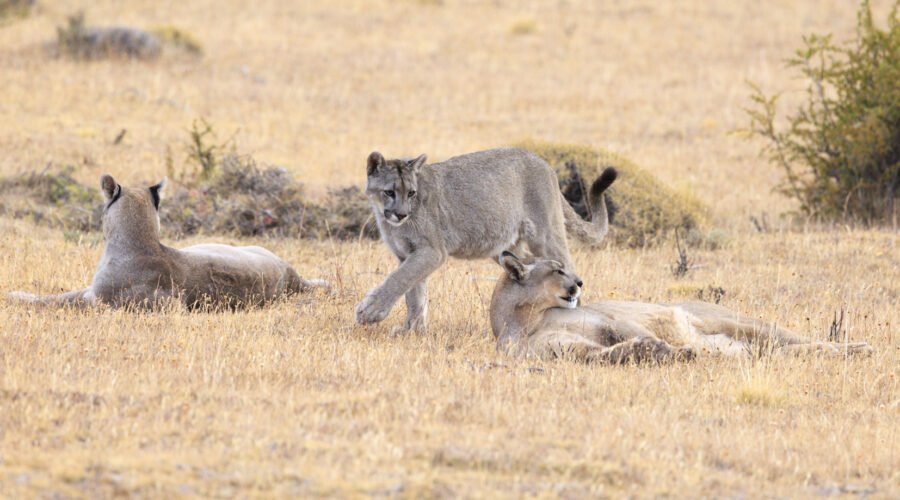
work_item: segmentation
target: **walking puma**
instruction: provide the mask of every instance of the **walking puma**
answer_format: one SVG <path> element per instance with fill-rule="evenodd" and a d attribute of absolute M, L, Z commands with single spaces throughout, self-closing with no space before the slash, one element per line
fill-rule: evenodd
<path fill-rule="evenodd" d="M 425 165 L 426 155 L 411 160 L 399 159 L 387 160 L 378 152 L 370 153 L 367 162 L 367 195 L 372 206 L 382 239 L 401 263 L 380 285 L 368 292 L 356 308 L 356 321 L 362 324 L 383 321 L 398 299 L 405 294 L 407 306 L 406 330 L 424 331 L 426 327 L 426 279 L 451 256 L 464 259 L 487 258 L 497 259 L 503 251 L 528 249 L 533 255 L 557 260 L 574 269 L 566 239 L 566 231 L 584 242 L 599 243 L 608 231 L 608 219 L 603 192 L 617 177 L 616 169 L 608 168 L 593 182 L 589 197 L 592 219 L 591 223 L 582 220 L 562 197 L 556 175 L 551 167 L 534 153 L 518 148 L 499 148 L 454 157 L 439 163 Z"/>

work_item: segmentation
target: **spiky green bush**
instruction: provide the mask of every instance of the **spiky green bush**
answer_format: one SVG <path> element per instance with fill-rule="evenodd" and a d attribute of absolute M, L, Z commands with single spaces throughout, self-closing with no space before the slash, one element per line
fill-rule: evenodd
<path fill-rule="evenodd" d="M 810 35 L 803 38 L 804 47 L 797 50 L 788 63 L 808 81 L 806 103 L 787 119 L 787 128 L 776 128 L 776 104 L 778 95 L 767 96 L 753 84 L 752 106 L 748 110 L 751 132 L 767 140 L 765 154 L 772 163 L 783 168 L 787 176 L 778 189 L 786 195 L 799 201 L 803 212 L 822 219 L 851 218 L 871 223 L 885 220 L 898 208 L 900 192 L 900 54 L 900 21 L 897 17 L 899 0 L 889 14 L 886 31 L 875 26 L 868 0 L 864 0 L 859 8 L 855 40 L 840 44 L 833 42 L 831 35 Z"/>

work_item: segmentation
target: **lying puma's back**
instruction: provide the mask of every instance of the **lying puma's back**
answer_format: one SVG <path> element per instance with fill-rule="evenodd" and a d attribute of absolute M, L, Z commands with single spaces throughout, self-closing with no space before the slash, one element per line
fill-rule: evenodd
<path fill-rule="evenodd" d="M 284 292 L 299 293 L 302 288 L 302 280 L 290 265 L 266 249 L 256 246 L 235 247 L 221 244 L 201 244 L 173 251 L 171 255 L 183 280 L 181 287 L 185 290 L 185 303 L 189 304 L 203 300 L 205 296 L 217 303 L 229 302 L 257 304 L 272 300 Z"/>

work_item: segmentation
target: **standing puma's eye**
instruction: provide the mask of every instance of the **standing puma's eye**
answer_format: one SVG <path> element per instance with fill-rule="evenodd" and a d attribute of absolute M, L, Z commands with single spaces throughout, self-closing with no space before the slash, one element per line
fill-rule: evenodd
<path fill-rule="evenodd" d="M 396 195 L 395 194 L 393 190 L 385 190 L 384 193 L 384 195 L 390 198 L 392 198 Z"/>
<path fill-rule="evenodd" d="M 417 193 L 415 190 L 412 190 L 408 192 L 408 197 L 411 198 L 415 197 Z"/>

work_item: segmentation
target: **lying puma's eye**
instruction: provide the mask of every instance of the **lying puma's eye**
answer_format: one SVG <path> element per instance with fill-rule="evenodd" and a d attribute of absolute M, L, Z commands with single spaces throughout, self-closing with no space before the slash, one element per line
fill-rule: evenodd
<path fill-rule="evenodd" d="M 384 193 L 384 195 L 390 198 L 392 198 L 396 195 L 395 194 L 393 190 L 385 190 Z"/>
<path fill-rule="evenodd" d="M 411 198 L 415 197 L 417 193 L 413 190 L 412 190 L 408 192 L 408 197 Z"/>
<path fill-rule="evenodd" d="M 565 272 L 562 270 L 556 270 L 555 272 L 560 275 L 565 275 Z"/>

